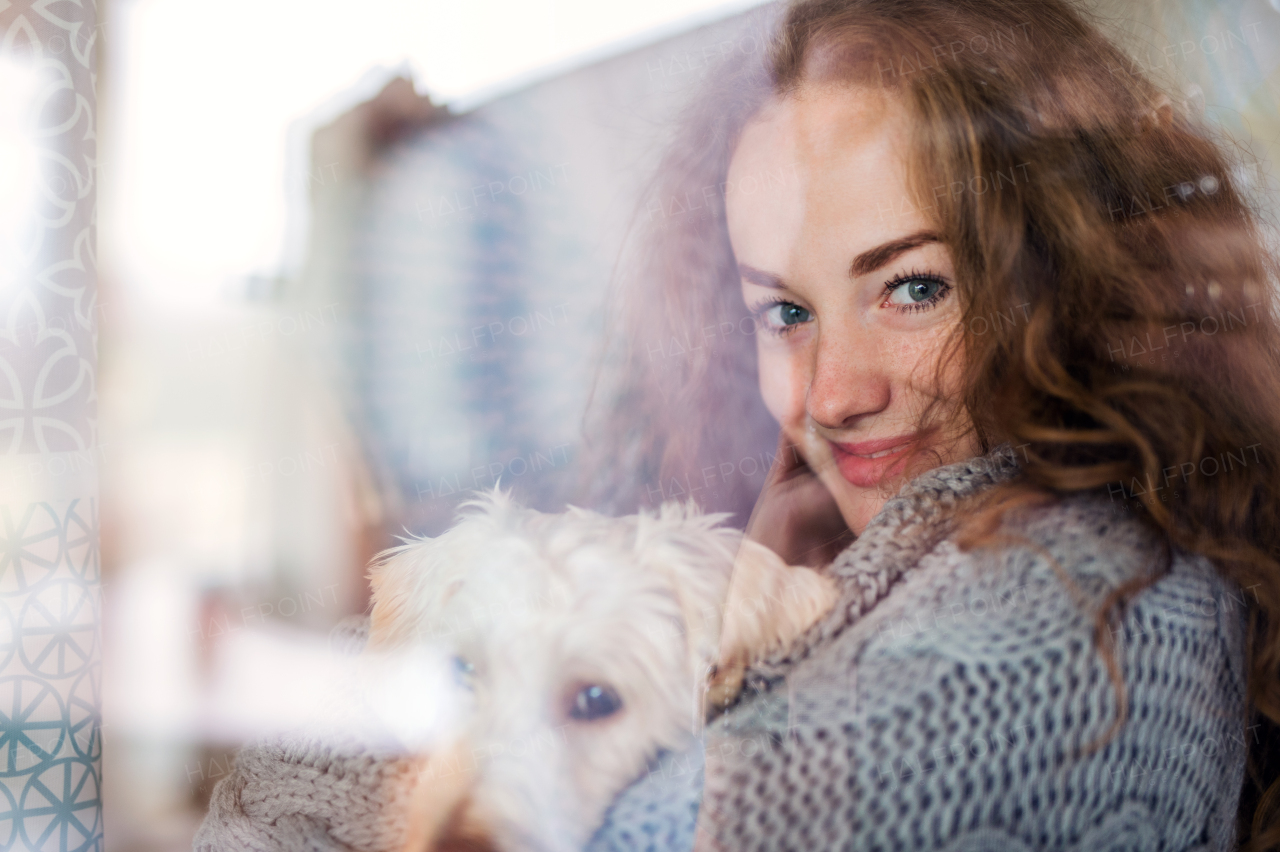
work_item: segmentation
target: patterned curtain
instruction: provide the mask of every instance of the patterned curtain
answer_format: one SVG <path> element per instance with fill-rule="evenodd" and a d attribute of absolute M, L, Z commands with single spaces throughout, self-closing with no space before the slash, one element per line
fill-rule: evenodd
<path fill-rule="evenodd" d="M 0 850 L 88 850 L 102 847 L 98 507 L 98 467 L 104 456 L 97 428 L 95 246 L 95 49 L 99 36 L 93 0 L 0 0 Z"/>

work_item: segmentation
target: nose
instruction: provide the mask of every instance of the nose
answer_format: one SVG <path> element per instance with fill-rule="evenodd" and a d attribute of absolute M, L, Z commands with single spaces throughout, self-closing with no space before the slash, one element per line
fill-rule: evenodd
<path fill-rule="evenodd" d="M 813 353 L 812 370 L 806 397 L 806 413 L 817 425 L 834 430 L 854 426 L 861 418 L 884 411 L 889 405 L 891 398 L 891 382 L 874 331 L 855 321 L 820 330 Z"/>
<path fill-rule="evenodd" d="M 431 852 L 498 852 L 497 848 L 488 837 L 478 837 L 449 834 L 443 838 L 432 848 Z"/>
<path fill-rule="evenodd" d="M 497 844 L 479 820 L 471 814 L 471 802 L 469 800 L 462 803 L 445 828 L 440 838 L 430 847 L 418 852 L 499 852 Z"/>

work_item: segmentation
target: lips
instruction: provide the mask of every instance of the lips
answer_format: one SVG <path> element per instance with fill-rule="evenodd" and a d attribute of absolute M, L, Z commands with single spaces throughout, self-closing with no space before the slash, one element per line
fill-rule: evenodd
<path fill-rule="evenodd" d="M 883 439 L 854 443 L 840 443 L 829 441 L 837 467 L 845 479 L 857 487 L 874 487 L 884 480 L 900 473 L 911 456 L 917 435 L 905 435 Z"/>

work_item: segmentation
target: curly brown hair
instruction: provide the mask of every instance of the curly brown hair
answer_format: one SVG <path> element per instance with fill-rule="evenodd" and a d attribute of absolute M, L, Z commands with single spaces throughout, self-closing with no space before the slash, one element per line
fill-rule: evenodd
<path fill-rule="evenodd" d="M 625 510 L 645 501 L 644 482 L 689 482 L 689 471 L 703 471 L 704 506 L 746 514 L 760 484 L 704 474 L 719 465 L 772 447 L 777 430 L 762 409 L 755 381 L 755 355 L 724 222 L 723 204 L 727 166 L 741 128 L 764 100 L 816 81 L 882 87 L 901 99 L 913 117 L 915 138 L 907 156 L 912 194 L 901 202 L 930 216 L 952 256 L 963 314 L 948 342 L 964 365 L 963 399 L 983 448 L 1009 441 L 1025 450 L 1021 476 L 972 510 L 965 542 L 976 547 L 1018 506 L 1090 490 L 1124 502 L 1170 546 L 1206 555 L 1223 575 L 1250 592 L 1249 701 L 1265 736 L 1256 737 L 1241 805 L 1240 837 L 1252 851 L 1280 845 L 1280 736 L 1280 349 L 1273 292 L 1278 265 L 1262 234 L 1260 214 L 1238 186 L 1229 147 L 1140 73 L 1094 23 L 1064 0 L 813 0 L 791 4 L 773 31 L 768 57 L 738 56 L 688 109 L 681 138 L 673 145 L 643 206 L 645 227 L 622 265 L 635 278 L 623 286 L 632 301 L 619 307 L 629 327 L 617 353 L 619 391 L 596 397 L 610 412 L 593 425 L 608 432 L 613 451 L 596 460 L 612 490 L 599 498 Z M 1098 617 L 1098 647 L 1107 652 L 1108 620 L 1126 599 L 1158 578 L 1160 571 L 1117 591 Z M 678 359 L 665 349 L 667 339 L 681 344 Z"/>

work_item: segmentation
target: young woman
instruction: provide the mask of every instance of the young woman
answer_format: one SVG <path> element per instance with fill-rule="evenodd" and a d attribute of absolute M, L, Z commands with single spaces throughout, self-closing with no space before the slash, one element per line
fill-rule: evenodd
<path fill-rule="evenodd" d="M 757 669 L 752 691 L 712 726 L 703 752 L 670 758 L 619 800 L 593 849 L 690 847 L 725 849 L 1194 849 L 1273 848 L 1280 843 L 1280 739 L 1280 382 L 1273 294 L 1277 270 L 1224 149 L 1064 0 L 812 0 L 788 9 L 765 66 L 746 60 L 690 112 L 686 135 L 673 149 L 648 205 L 652 242 L 635 254 L 630 367 L 617 394 L 600 393 L 617 417 L 605 426 L 636 453 L 615 453 L 619 509 L 679 488 L 718 508 L 742 510 L 751 488 L 739 463 L 767 441 L 761 406 L 781 432 L 772 472 L 749 529 L 795 562 L 826 563 L 843 599 L 800 645 Z"/>

